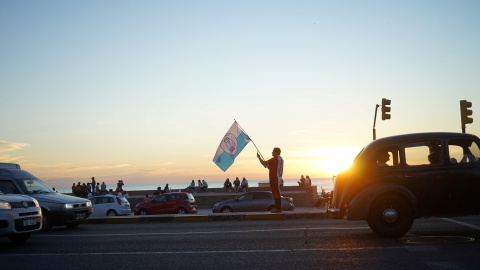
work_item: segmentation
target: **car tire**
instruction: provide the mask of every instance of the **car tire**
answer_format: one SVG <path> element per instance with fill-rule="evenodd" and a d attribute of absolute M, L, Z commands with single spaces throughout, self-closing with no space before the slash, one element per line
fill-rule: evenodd
<path fill-rule="evenodd" d="M 180 208 L 176 210 L 177 214 L 186 214 L 187 212 L 188 211 L 184 208 Z"/>
<path fill-rule="evenodd" d="M 44 209 L 42 209 L 42 217 L 43 225 L 41 231 L 43 232 L 47 232 L 51 230 L 53 226 L 52 219 L 49 213 L 49 212 Z"/>
<path fill-rule="evenodd" d="M 413 225 L 414 215 L 411 203 L 401 196 L 395 195 L 387 195 L 379 198 L 374 201 L 370 209 L 370 212 L 367 221 L 371 229 L 380 236 L 385 237 L 400 237 L 409 231 Z"/>
<path fill-rule="evenodd" d="M 146 209 L 142 209 L 138 211 L 138 215 L 148 215 L 148 211 Z"/>
<path fill-rule="evenodd" d="M 219 211 L 222 213 L 230 213 L 234 211 L 229 207 L 224 207 Z"/>
<path fill-rule="evenodd" d="M 11 235 L 8 236 L 9 240 L 15 243 L 19 243 L 24 242 L 30 238 L 31 234 L 32 233 L 23 233 L 19 234 Z"/>
<path fill-rule="evenodd" d="M 118 215 L 116 211 L 114 210 L 108 210 L 106 214 L 106 216 L 117 216 Z"/>

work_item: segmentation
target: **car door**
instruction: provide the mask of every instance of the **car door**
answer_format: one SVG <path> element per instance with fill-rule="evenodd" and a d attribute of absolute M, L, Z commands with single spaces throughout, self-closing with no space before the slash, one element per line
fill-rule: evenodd
<path fill-rule="evenodd" d="M 92 207 L 94 210 L 92 214 L 94 216 L 106 216 L 106 212 L 110 209 L 112 202 L 111 204 L 110 199 L 114 199 L 111 197 L 94 197 L 96 198 L 92 198 Z"/>
<path fill-rule="evenodd" d="M 255 192 L 253 197 L 254 199 L 252 209 L 252 211 L 266 211 L 268 210 L 270 206 L 274 205 L 275 203 L 274 199 L 271 193 L 267 192 Z M 283 200 L 282 198 L 282 202 L 283 204 Z"/>
<path fill-rule="evenodd" d="M 108 210 L 113 209 L 117 206 L 114 204 L 117 204 L 116 201 L 115 197 L 107 196 L 108 197 L 104 197 L 102 203 L 101 202 L 102 208 L 101 215 L 104 216 L 106 216 Z"/>
<path fill-rule="evenodd" d="M 443 139 L 432 139 L 410 142 L 406 143 L 404 148 L 405 160 L 404 177 L 405 185 L 417 198 L 419 209 L 421 215 L 432 215 L 444 213 L 448 204 L 448 177 L 446 163 L 446 154 L 445 145 Z"/>
<path fill-rule="evenodd" d="M 253 198 L 253 193 L 244 193 L 236 198 L 232 206 L 234 212 L 243 212 L 254 211 L 252 210 L 255 204 Z"/>
<path fill-rule="evenodd" d="M 450 202 L 448 208 L 450 215 L 459 214 L 480 213 L 480 152 L 479 143 L 473 139 L 465 138 L 451 138 L 448 142 L 449 165 L 448 167 L 449 189 Z"/>
<path fill-rule="evenodd" d="M 146 210 L 151 214 L 163 214 L 167 213 L 166 205 L 167 195 L 165 194 L 163 194 L 158 196 L 153 199 L 150 205 L 150 208 Z"/>
<path fill-rule="evenodd" d="M 166 213 L 175 214 L 177 209 L 176 208 L 181 196 L 181 194 L 170 194 L 172 195 L 168 195 L 164 205 L 165 205 L 165 209 Z"/>

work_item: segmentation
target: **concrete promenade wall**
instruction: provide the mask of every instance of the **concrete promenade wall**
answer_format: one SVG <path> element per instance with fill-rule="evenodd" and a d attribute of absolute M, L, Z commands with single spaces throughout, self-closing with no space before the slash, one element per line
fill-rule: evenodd
<path fill-rule="evenodd" d="M 183 192 L 192 193 L 196 200 L 199 209 L 212 209 L 215 203 L 232 199 L 243 193 L 244 192 L 230 192 L 226 189 L 222 188 L 210 188 L 205 191 L 186 189 L 181 189 L 180 191 Z M 300 207 L 309 207 L 313 206 L 318 198 L 317 186 L 313 186 L 303 189 L 297 186 L 284 186 L 281 192 L 282 196 L 287 197 L 292 197 L 295 206 Z M 128 191 L 129 197 L 129 201 L 133 210 L 137 204 L 144 201 L 145 194 L 151 197 L 155 191 L 153 190 L 136 190 L 134 191 Z M 270 187 L 249 187 L 249 191 L 270 191 Z M 176 189 L 171 192 L 178 192 L 179 190 Z"/>

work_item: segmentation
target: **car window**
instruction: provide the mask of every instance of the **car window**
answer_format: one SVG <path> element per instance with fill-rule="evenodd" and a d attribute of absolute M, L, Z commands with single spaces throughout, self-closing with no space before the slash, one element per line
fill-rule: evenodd
<path fill-rule="evenodd" d="M 90 198 L 90 201 L 92 202 L 92 206 L 93 205 L 97 204 L 98 198 Z"/>
<path fill-rule="evenodd" d="M 20 187 L 25 193 L 26 194 L 47 193 L 53 193 L 54 191 L 49 187 L 41 181 L 37 179 L 24 179 L 20 180 L 16 180 L 17 183 Z"/>
<path fill-rule="evenodd" d="M 16 187 L 12 181 L 6 180 L 0 180 L 0 191 L 1 191 L 8 194 L 20 194 L 20 192 Z"/>
<path fill-rule="evenodd" d="M 246 193 L 242 195 L 241 195 L 237 198 L 239 201 L 248 200 L 252 200 L 253 198 L 253 194 L 251 193 Z"/>
<path fill-rule="evenodd" d="M 174 195 L 170 195 L 168 198 L 169 202 L 170 201 L 178 200 L 180 198 L 180 194 L 172 194 Z"/>
<path fill-rule="evenodd" d="M 399 147 L 395 145 L 396 146 L 392 146 L 379 150 L 376 155 L 376 165 L 382 167 L 387 167 L 398 166 L 400 163 Z"/>
<path fill-rule="evenodd" d="M 480 149 L 477 143 L 472 140 L 468 139 L 453 139 L 449 141 L 448 146 L 449 156 L 449 160 L 451 164 L 458 164 L 474 162 L 478 162 L 480 159 Z"/>
<path fill-rule="evenodd" d="M 167 198 L 166 195 L 162 195 L 155 197 L 153 201 L 156 202 L 161 202 L 166 201 Z"/>
<path fill-rule="evenodd" d="M 441 143 L 437 140 L 428 140 L 430 141 L 425 141 L 410 143 L 405 146 L 405 160 L 406 164 L 410 166 L 431 165 L 439 165 L 443 163 L 442 148 Z"/>
<path fill-rule="evenodd" d="M 255 193 L 254 198 L 255 199 L 271 199 L 271 197 L 269 193 L 263 192 L 257 192 L 259 193 Z"/>
<path fill-rule="evenodd" d="M 105 197 L 107 198 L 106 202 L 109 203 L 113 203 L 114 202 L 114 198 L 112 197 Z"/>

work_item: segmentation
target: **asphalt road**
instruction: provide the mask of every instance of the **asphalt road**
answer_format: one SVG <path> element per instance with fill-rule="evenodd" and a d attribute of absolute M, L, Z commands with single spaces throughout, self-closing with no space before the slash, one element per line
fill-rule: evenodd
<path fill-rule="evenodd" d="M 86 224 L 74 229 L 56 228 L 50 233 L 35 233 L 28 242 L 17 245 L 11 243 L 5 238 L 0 238 L 0 257 L 1 269 L 240 269 L 354 269 L 478 269 L 480 264 L 480 215 L 446 219 L 435 218 L 416 220 L 413 228 L 405 237 L 397 239 L 378 238 L 363 221 L 355 222 L 328 219 L 304 220 L 236 221 L 173 223 L 121 224 Z"/>

